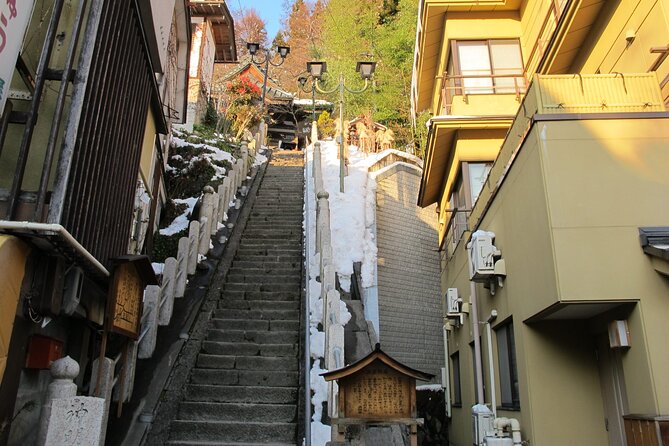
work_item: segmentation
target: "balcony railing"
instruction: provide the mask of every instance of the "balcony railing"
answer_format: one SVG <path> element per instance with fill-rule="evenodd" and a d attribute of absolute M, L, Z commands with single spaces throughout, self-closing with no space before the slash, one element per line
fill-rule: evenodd
<path fill-rule="evenodd" d="M 442 95 L 441 101 L 442 105 L 442 114 L 450 115 L 452 112 L 454 99 L 459 96 L 462 97 L 464 102 L 468 104 L 470 95 L 497 95 L 502 94 L 515 96 L 516 101 L 520 102 L 521 95 L 526 92 L 528 83 L 524 75 L 520 74 L 493 74 L 471 75 L 449 75 L 445 73 L 443 78 Z"/>

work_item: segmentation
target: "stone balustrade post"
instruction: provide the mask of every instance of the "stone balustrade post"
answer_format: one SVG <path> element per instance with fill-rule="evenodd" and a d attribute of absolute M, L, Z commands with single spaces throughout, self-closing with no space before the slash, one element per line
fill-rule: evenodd
<path fill-rule="evenodd" d="M 242 142 L 241 150 L 243 165 L 243 173 L 245 177 L 246 177 L 249 171 L 249 150 L 248 143 L 245 141 Z"/>
<path fill-rule="evenodd" d="M 144 309 L 143 313 L 147 314 L 145 321 L 147 330 L 145 335 L 140 339 L 139 344 L 138 357 L 141 359 L 146 359 L 151 357 L 155 349 L 156 343 L 159 318 L 159 309 L 160 287 L 156 285 L 151 285 L 146 287 L 144 297 Z M 144 326 L 140 329 L 144 332 Z"/>
<path fill-rule="evenodd" d="M 218 193 L 214 192 L 212 195 L 212 218 L 210 228 L 210 234 L 211 236 L 215 235 L 218 231 L 218 225 L 220 221 L 219 212 L 219 198 Z"/>
<path fill-rule="evenodd" d="M 205 186 L 203 190 L 203 197 L 199 220 L 201 225 L 200 229 L 199 250 L 199 254 L 206 255 L 209 250 L 211 232 L 211 228 L 213 220 L 212 216 L 213 210 L 213 195 L 214 191 L 211 186 Z"/>
<path fill-rule="evenodd" d="M 261 147 L 266 145 L 266 132 L 267 126 L 264 120 L 264 119 L 260 121 L 259 128 L 259 137 L 258 141 L 260 146 Z"/>
<path fill-rule="evenodd" d="M 104 428 L 101 435 L 100 445 L 104 445 L 105 441 L 106 428 L 112 396 L 114 379 L 115 362 L 110 358 L 104 357 L 100 366 L 100 359 L 98 358 L 93 361 L 91 372 L 91 380 L 89 394 L 90 395 L 104 400 L 104 405 L 102 425 Z M 100 383 L 98 386 L 98 378 L 100 378 Z"/>
<path fill-rule="evenodd" d="M 240 188 L 245 178 L 245 174 L 243 170 L 243 159 L 238 159 L 235 164 L 236 174 L 236 178 L 237 182 L 236 187 L 238 189 Z"/>
<path fill-rule="evenodd" d="M 48 385 L 46 398 L 43 404 L 40 416 L 40 423 L 37 440 L 37 444 L 40 446 L 46 445 L 47 431 L 48 431 L 52 405 L 53 400 L 57 398 L 67 398 L 76 396 L 77 392 L 77 387 L 73 381 L 79 375 L 80 369 L 79 364 L 74 360 L 68 356 L 51 362 L 50 371 L 53 381 Z"/>
<path fill-rule="evenodd" d="M 191 221 L 189 228 L 189 244 L 188 265 L 188 269 L 187 271 L 189 275 L 195 274 L 197 266 L 199 245 L 200 231 L 200 223 L 197 221 Z"/>
<path fill-rule="evenodd" d="M 178 242 L 177 269 L 175 280 L 175 297 L 180 298 L 184 296 L 187 282 L 189 253 L 189 237 L 181 237 Z"/>
<path fill-rule="evenodd" d="M 177 261 L 174 257 L 170 257 L 165 260 L 162 277 L 159 317 L 159 325 L 164 326 L 169 325 L 173 312 L 175 293 L 175 287 L 177 268 Z"/>
<path fill-rule="evenodd" d="M 236 184 L 236 171 L 234 164 L 227 177 L 230 180 L 227 201 L 227 207 L 229 208 L 232 202 L 235 198 L 237 189 Z"/>
<path fill-rule="evenodd" d="M 218 216 L 217 223 L 223 223 L 226 219 L 228 206 L 225 200 L 226 193 L 225 180 L 224 183 L 218 186 Z"/>
<path fill-rule="evenodd" d="M 329 222 L 329 212 L 327 215 L 327 220 L 325 220 L 326 216 L 324 210 L 329 208 L 328 204 L 329 194 L 328 192 L 322 190 L 317 193 L 317 207 L 315 245 L 316 253 L 322 252 L 324 242 L 323 239 L 323 235 L 326 231 L 330 232 L 326 222 Z"/>
<path fill-rule="evenodd" d="M 318 130 L 317 121 L 312 121 L 311 135 L 311 139 L 314 144 L 317 140 L 318 142 Z"/>
<path fill-rule="evenodd" d="M 126 346 L 121 359 L 122 363 L 125 368 L 119 376 L 119 380 L 117 384 L 114 388 L 113 397 L 113 401 L 118 402 L 122 400 L 124 402 L 130 402 L 134 388 L 134 382 L 139 343 L 136 341 L 129 341 Z M 123 389 L 123 394 L 121 394 L 121 389 Z"/>

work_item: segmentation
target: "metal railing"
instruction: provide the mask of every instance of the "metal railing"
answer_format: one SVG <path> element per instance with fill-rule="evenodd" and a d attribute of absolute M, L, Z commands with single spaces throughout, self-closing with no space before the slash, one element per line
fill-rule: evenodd
<path fill-rule="evenodd" d="M 526 77 L 522 74 L 493 74 L 471 75 L 450 75 L 444 72 L 442 87 L 442 94 L 441 101 L 443 114 L 450 114 L 451 112 L 453 101 L 456 96 L 462 96 L 467 104 L 469 95 L 510 94 L 514 94 L 517 101 L 520 101 L 521 95 L 526 92 L 528 83 Z"/>

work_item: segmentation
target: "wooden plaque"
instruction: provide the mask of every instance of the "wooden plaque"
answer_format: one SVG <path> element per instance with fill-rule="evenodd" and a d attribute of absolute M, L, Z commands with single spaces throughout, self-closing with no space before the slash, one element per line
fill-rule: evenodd
<path fill-rule="evenodd" d="M 414 415 L 412 408 L 413 399 L 412 394 L 412 387 L 415 388 L 415 379 L 402 374 L 390 367 L 377 361 L 355 374 L 340 380 L 340 408 L 344 411 L 343 416 L 350 418 L 377 419 L 410 418 Z"/>
<path fill-rule="evenodd" d="M 144 288 L 144 281 L 137 270 L 134 263 L 129 262 L 118 264 L 114 270 L 111 288 L 110 289 L 108 303 L 108 331 L 121 334 L 134 339 L 138 338 L 141 319 L 142 303 Z"/>

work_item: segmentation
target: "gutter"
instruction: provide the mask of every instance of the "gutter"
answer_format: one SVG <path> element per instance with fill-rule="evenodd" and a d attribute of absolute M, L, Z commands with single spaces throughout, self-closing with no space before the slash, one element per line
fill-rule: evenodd
<path fill-rule="evenodd" d="M 23 221 L 18 222 L 2 220 L 0 223 L 0 231 L 9 233 L 16 236 L 25 235 L 26 232 L 37 235 L 50 236 L 57 236 L 61 239 L 71 248 L 80 255 L 100 274 L 105 277 L 110 277 L 109 271 L 89 252 L 60 224 L 55 224 L 28 222 Z"/>

